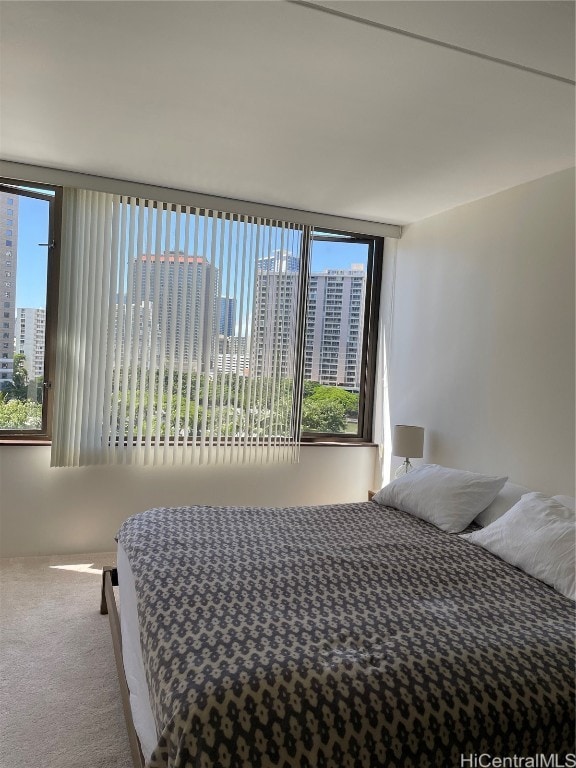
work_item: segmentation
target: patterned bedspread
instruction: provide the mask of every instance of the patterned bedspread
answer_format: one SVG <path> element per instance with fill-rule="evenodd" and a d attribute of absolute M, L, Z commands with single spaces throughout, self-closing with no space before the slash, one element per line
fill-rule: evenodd
<path fill-rule="evenodd" d="M 574 753 L 574 613 L 571 601 L 469 542 L 401 512 L 368 503 L 284 509 L 194 507 L 150 510 L 126 520 L 117 536 L 129 559 L 136 583 L 143 654 L 160 741 L 149 762 L 150 768 L 300 768 L 461 767 L 461 755 L 524 756 Z"/>

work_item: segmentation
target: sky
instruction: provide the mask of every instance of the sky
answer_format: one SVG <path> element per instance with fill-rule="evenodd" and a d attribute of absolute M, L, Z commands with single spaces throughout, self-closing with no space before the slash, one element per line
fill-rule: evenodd
<path fill-rule="evenodd" d="M 18 224 L 18 256 L 16 298 L 16 307 L 45 308 L 46 296 L 46 281 L 47 247 L 38 244 L 48 242 L 48 205 L 45 201 L 20 196 Z M 313 243 L 312 256 L 312 272 L 320 272 L 326 269 L 349 269 L 353 263 L 362 263 L 366 266 L 368 248 L 365 244 L 335 243 L 322 241 Z"/>
<path fill-rule="evenodd" d="M 45 308 L 46 300 L 46 273 L 48 248 L 37 244 L 48 242 L 48 219 L 49 205 L 46 201 L 20 196 L 18 223 L 18 233 L 16 307 Z"/>
<path fill-rule="evenodd" d="M 366 269 L 368 250 L 367 244 L 335 243 L 321 241 L 315 241 L 312 247 L 312 255 L 311 272 L 320 272 L 326 269 L 350 269 L 351 265 L 355 263 L 363 263 Z"/>

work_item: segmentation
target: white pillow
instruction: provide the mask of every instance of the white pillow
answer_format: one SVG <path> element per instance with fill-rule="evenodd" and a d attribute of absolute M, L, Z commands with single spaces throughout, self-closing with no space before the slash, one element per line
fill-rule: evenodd
<path fill-rule="evenodd" d="M 565 506 L 574 511 L 576 511 L 576 499 L 573 497 L 562 495 L 557 495 L 552 497 L 553 499 L 558 501 Z"/>
<path fill-rule="evenodd" d="M 490 505 L 485 509 L 475 518 L 475 522 L 484 527 L 495 521 L 511 508 L 526 494 L 531 492 L 531 489 L 507 481 Z"/>
<path fill-rule="evenodd" d="M 465 529 L 471 522 L 495 497 L 506 481 L 507 477 L 491 477 L 463 470 L 452 469 L 438 465 L 423 465 L 391 482 L 374 495 L 373 501 L 405 511 L 417 517 L 428 521 L 444 531 L 456 533 Z"/>
<path fill-rule="evenodd" d="M 575 560 L 576 556 L 576 513 L 556 500 L 535 492 L 526 495 L 506 513 L 490 525 L 478 531 L 462 535 L 471 542 L 479 545 L 518 568 L 552 586 L 563 595 L 576 600 Z"/>

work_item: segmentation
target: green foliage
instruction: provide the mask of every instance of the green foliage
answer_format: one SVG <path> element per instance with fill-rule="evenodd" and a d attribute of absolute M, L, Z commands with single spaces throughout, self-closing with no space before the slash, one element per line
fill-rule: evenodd
<path fill-rule="evenodd" d="M 28 399 L 28 385 L 29 381 L 27 369 L 25 367 L 25 357 L 23 353 L 14 354 L 13 363 L 13 368 L 12 381 L 4 384 L 3 389 L 6 399 L 25 401 Z"/>
<path fill-rule="evenodd" d="M 148 430 L 155 436 L 159 425 L 161 438 L 189 439 L 197 436 L 205 420 L 207 434 L 215 439 L 243 435 L 248 431 L 252 436 L 264 435 L 270 427 L 273 435 L 287 434 L 291 419 L 293 385 L 289 380 L 252 382 L 250 391 L 247 383 L 233 374 L 219 375 L 216 380 L 206 375 L 191 374 L 191 378 L 174 376 L 171 383 L 167 371 L 162 382 L 162 397 L 159 403 L 157 395 L 150 397 L 148 372 L 137 369 L 133 400 L 128 399 L 125 415 L 118 409 L 117 416 L 120 433 L 128 433 L 131 405 L 137 414 L 143 397 L 143 437 Z M 325 386 L 312 381 L 303 381 L 302 430 L 311 432 L 340 433 L 346 432 L 348 421 L 357 419 L 359 396 L 338 387 Z M 14 360 L 14 379 L 0 394 L 0 429 L 40 429 L 42 421 L 42 403 L 28 400 L 30 385 L 23 355 L 15 355 Z M 159 375 L 157 371 L 153 378 L 154 393 L 158 393 Z M 41 399 L 41 379 L 34 383 Z M 131 375 L 128 371 L 127 386 L 132 387 Z M 261 408 L 255 409 L 254 400 L 261 401 Z"/>
<path fill-rule="evenodd" d="M 291 421 L 293 383 L 287 379 L 274 383 L 266 379 L 249 384 L 234 374 L 220 374 L 214 378 L 206 375 L 174 376 L 172 382 L 166 372 L 162 382 L 162 399 L 157 399 L 160 380 L 158 372 L 154 374 L 152 383 L 154 395 L 150 394 L 148 373 L 137 369 L 134 394 L 128 393 L 125 415 L 118 406 L 117 416 L 118 431 L 136 439 L 136 426 L 130 436 L 130 406 L 137 414 L 141 406 L 143 419 L 142 436 L 146 436 L 148 432 L 154 436 L 158 433 L 160 438 L 191 439 L 198 436 L 205 423 L 205 434 L 217 441 L 221 437 L 238 437 L 248 432 L 254 437 L 268 434 L 270 427 L 273 435 L 278 436 L 287 434 Z M 127 387 L 132 385 L 132 374 L 127 371 Z M 262 405 L 257 409 L 254 404 L 257 399 Z"/>
<path fill-rule="evenodd" d="M 349 392 L 341 387 L 322 385 L 317 382 L 305 380 L 303 388 L 302 421 L 302 430 L 312 432 L 341 433 L 346 432 L 348 420 L 357 420 L 359 407 L 359 395 Z"/>
<path fill-rule="evenodd" d="M 41 429 L 42 425 L 42 404 L 36 402 L 17 399 L 8 399 L 7 393 L 3 393 L 3 397 L 0 400 L 0 429 L 20 430 L 34 430 Z"/>
<path fill-rule="evenodd" d="M 313 396 L 318 389 L 322 388 L 319 382 L 315 381 L 308 380 L 304 380 L 303 385 L 303 398 L 307 398 Z"/>
<path fill-rule="evenodd" d="M 319 385 L 314 391 L 311 397 L 312 401 L 326 403 L 328 402 L 341 405 L 344 409 L 346 417 L 351 418 L 357 418 L 359 406 L 359 395 L 350 392 L 340 387 L 327 386 Z"/>
<path fill-rule="evenodd" d="M 346 431 L 346 415 L 344 407 L 342 404 L 329 398 L 317 399 L 314 397 L 310 397 L 303 400 L 302 413 L 302 430 L 305 431 L 338 433 Z"/>
<path fill-rule="evenodd" d="M 42 403 L 29 399 L 30 394 L 40 401 L 42 396 L 42 379 L 30 383 L 25 363 L 25 355 L 20 353 L 13 356 L 13 372 L 12 381 L 4 383 L 0 396 L 0 429 L 9 430 L 37 430 L 42 428 Z"/>

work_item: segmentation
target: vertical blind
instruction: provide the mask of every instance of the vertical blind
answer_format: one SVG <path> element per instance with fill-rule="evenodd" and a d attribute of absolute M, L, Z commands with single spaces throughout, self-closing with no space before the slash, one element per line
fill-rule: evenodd
<path fill-rule="evenodd" d="M 105 463 L 153 464 L 246 463 L 297 460 L 299 443 L 299 398 L 303 362 L 298 342 L 302 332 L 302 302 L 306 287 L 309 238 L 308 227 L 278 221 L 83 190 L 64 189 L 52 466 L 75 466 Z"/>

